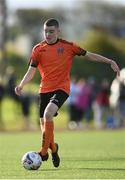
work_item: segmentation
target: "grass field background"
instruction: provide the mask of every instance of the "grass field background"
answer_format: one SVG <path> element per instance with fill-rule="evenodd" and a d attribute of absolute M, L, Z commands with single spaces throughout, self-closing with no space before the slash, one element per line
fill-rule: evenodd
<path fill-rule="evenodd" d="M 60 147 L 59 151 L 61 159 L 61 164 L 58 169 L 54 168 L 51 161 L 51 154 L 48 161 L 43 163 L 39 170 L 35 171 L 28 171 L 23 168 L 21 164 L 21 158 L 25 152 L 32 150 L 37 151 L 40 146 L 40 131 L 33 132 L 5 133 L 0 133 L 0 178 L 3 179 L 85 179 L 90 178 L 94 179 L 98 178 L 99 179 L 116 179 L 125 178 L 125 134 L 124 130 L 119 130 L 111 131 L 113 130 L 107 131 L 87 131 L 86 132 L 82 131 L 61 131 L 63 132 L 56 131 L 56 141 L 59 143 Z"/>

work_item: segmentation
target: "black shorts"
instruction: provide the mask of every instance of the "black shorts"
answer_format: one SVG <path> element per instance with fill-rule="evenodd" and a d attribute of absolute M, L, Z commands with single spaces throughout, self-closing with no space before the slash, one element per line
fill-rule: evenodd
<path fill-rule="evenodd" d="M 69 96 L 67 93 L 62 90 L 56 90 L 56 91 L 44 93 L 40 93 L 39 96 L 40 97 L 39 100 L 40 100 L 39 102 L 40 114 L 40 118 L 42 118 L 44 114 L 44 111 L 46 107 L 48 104 L 49 103 L 51 102 L 57 105 L 58 107 L 59 108 L 60 108 Z M 54 116 L 55 116 L 58 114 L 56 113 Z"/>

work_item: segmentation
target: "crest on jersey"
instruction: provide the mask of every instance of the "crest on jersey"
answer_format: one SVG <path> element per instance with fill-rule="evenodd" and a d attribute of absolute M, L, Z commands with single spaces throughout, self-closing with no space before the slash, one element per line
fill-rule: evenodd
<path fill-rule="evenodd" d="M 59 54 L 63 54 L 64 52 L 64 48 L 63 47 L 61 48 L 57 48 L 57 53 Z"/>

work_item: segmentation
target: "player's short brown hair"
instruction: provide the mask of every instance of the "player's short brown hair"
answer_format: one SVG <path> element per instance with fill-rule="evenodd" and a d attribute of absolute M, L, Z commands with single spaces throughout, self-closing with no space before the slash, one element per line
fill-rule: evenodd
<path fill-rule="evenodd" d="M 49 26 L 54 26 L 58 28 L 59 28 L 59 21 L 58 20 L 54 18 L 49 18 L 51 19 L 46 20 L 44 24 L 44 25 Z"/>

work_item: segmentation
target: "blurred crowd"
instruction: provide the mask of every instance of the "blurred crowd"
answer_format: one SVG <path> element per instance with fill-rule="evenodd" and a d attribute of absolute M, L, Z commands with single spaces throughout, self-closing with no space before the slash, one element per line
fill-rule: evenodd
<path fill-rule="evenodd" d="M 104 79 L 99 83 L 97 83 L 94 78 L 83 79 L 76 80 L 76 78 L 72 78 L 71 85 L 71 92 L 70 96 L 68 100 L 69 120 L 69 121 L 68 125 L 69 129 L 79 129 L 88 128 L 86 129 L 93 127 L 97 129 L 108 128 L 120 128 L 124 126 L 125 110 L 125 89 L 124 80 L 120 76 L 119 79 L 117 78 L 111 83 L 107 80 L 109 79 Z"/>
<path fill-rule="evenodd" d="M 120 77 L 115 79 L 110 83 L 108 79 L 104 79 L 100 82 L 98 82 L 92 77 L 85 79 L 84 78 L 80 79 L 72 78 L 71 83 L 71 92 L 69 97 L 66 103 L 68 116 L 68 128 L 73 130 L 74 129 L 85 129 L 92 128 L 99 129 L 110 128 L 115 129 L 124 127 L 125 113 L 125 85 L 124 81 L 125 73 L 125 68 L 121 72 Z M 38 105 L 38 96 L 34 94 L 24 92 L 20 97 L 16 95 L 14 89 L 16 85 L 16 78 L 14 69 L 12 67 L 8 67 L 6 75 L 6 84 L 3 84 L 3 79 L 0 79 L 0 127 L 3 123 L 2 110 L 2 104 L 4 97 L 8 96 L 15 101 L 15 104 L 20 106 L 21 111 L 25 129 L 30 129 L 31 122 L 30 121 L 30 108 L 32 103 L 35 102 L 37 107 Z M 13 107 L 14 110 L 19 107 L 15 106 L 17 107 Z M 40 121 L 37 119 L 37 123 Z M 37 113 L 37 118 L 39 115 Z"/>

